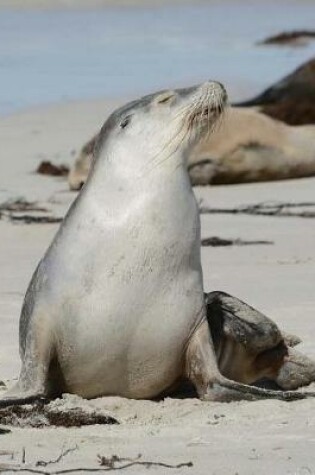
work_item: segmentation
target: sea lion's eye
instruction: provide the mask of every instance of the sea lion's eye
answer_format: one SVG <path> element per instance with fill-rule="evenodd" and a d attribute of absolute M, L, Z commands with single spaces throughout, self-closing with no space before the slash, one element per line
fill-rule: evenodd
<path fill-rule="evenodd" d="M 157 98 L 157 103 L 160 104 L 165 104 L 171 100 L 174 96 L 174 94 L 170 93 L 166 93 L 168 94 L 164 94 Z"/>
<path fill-rule="evenodd" d="M 131 117 L 130 115 L 129 115 L 125 117 L 120 124 L 120 127 L 123 129 L 124 128 L 130 123 Z"/>

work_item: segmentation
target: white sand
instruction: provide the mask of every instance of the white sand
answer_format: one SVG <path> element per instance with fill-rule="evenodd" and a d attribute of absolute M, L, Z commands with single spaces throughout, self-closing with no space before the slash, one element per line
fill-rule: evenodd
<path fill-rule="evenodd" d="M 60 468 L 97 466 L 97 453 L 108 456 L 135 457 L 141 452 L 145 460 L 175 464 L 192 461 L 195 467 L 174 470 L 158 467 L 152 468 L 136 467 L 125 470 L 126 473 L 235 474 L 304 474 L 315 473 L 315 400 L 286 403 L 275 401 L 244 402 L 227 404 L 203 403 L 195 399 L 180 400 L 168 399 L 159 403 L 148 401 L 130 401 L 117 398 L 105 398 L 87 403 L 107 410 L 122 422 L 119 426 L 94 426 L 77 429 L 13 429 L 10 435 L 0 435 L 0 469 L 2 462 L 20 462 L 22 451 L 25 446 L 27 464 L 41 459 L 48 460 L 57 457 L 63 447 L 68 448 L 78 445 L 78 450 L 68 455 L 62 463 L 47 468 L 52 470 Z M 226 248 L 202 248 L 205 286 L 207 290 L 221 289 L 236 295 L 274 318 L 280 325 L 302 337 L 304 341 L 303 350 L 315 358 L 314 328 L 315 228 L 313 219 L 218 215 L 202 216 L 202 235 L 275 241 L 273 246 L 250 246 Z M 102 123 L 113 104 L 96 102 L 76 103 L 35 110 L 0 120 L 1 163 L 0 200 L 22 196 L 30 200 L 38 200 L 58 216 L 64 213 L 75 195 L 68 192 L 65 179 L 40 176 L 33 173 L 40 160 L 70 164 L 73 159 L 72 150 L 80 147 Z M 0 289 L 0 378 L 10 384 L 18 374 L 19 367 L 18 344 L 18 320 L 24 292 L 37 263 L 56 231 L 57 225 L 29 225 L 15 224 L 0 220 L 0 266 L 1 270 Z M 218 207 L 267 201 L 314 201 L 315 178 L 277 183 L 197 189 L 196 193 L 206 204 Z M 14 459 L 1 453 L 6 450 L 14 451 Z"/>

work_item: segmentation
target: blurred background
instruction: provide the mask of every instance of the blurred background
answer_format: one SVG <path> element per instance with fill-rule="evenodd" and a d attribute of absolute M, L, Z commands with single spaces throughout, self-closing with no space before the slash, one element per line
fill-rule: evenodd
<path fill-rule="evenodd" d="M 103 97 L 128 97 L 140 95 L 161 88 L 185 85 L 211 78 L 220 80 L 225 84 L 232 100 L 240 100 L 254 95 L 315 55 L 315 41 L 298 44 L 258 45 L 259 41 L 284 31 L 313 29 L 315 25 L 315 4 L 313 0 L 220 0 L 171 2 L 143 0 L 137 2 L 125 1 L 123 6 L 118 2 L 100 1 L 95 3 L 91 1 L 17 0 L 2 0 L 0 14 L 0 115 L 7 115 L 28 107 L 62 101 Z"/>

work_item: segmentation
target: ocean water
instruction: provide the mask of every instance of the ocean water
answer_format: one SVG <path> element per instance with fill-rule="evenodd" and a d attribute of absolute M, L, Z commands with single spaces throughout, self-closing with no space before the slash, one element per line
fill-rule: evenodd
<path fill-rule="evenodd" d="M 48 11 L 31 10 L 27 11 L 0 10 L 0 115 L 7 115 L 26 108 L 61 101 L 105 97 L 123 97 L 142 94 L 158 89 L 192 84 L 210 78 L 222 81 L 227 87 L 233 100 L 250 96 L 291 71 L 305 60 L 315 56 L 315 42 L 300 48 L 265 46 L 257 46 L 256 42 L 270 35 L 286 30 L 315 27 L 315 3 L 310 0 L 249 2 L 240 0 L 220 1 L 216 3 L 190 6 L 168 6 L 160 8 L 135 7 L 131 8 L 107 8 L 102 10 Z"/>

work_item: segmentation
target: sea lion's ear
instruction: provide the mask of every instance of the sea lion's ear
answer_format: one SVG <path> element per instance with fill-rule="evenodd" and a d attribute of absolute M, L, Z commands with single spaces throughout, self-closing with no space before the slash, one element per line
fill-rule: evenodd
<path fill-rule="evenodd" d="M 166 91 L 159 94 L 155 97 L 153 102 L 155 106 L 156 105 L 162 105 L 170 103 L 175 97 L 175 93 L 174 92 L 170 90 L 171 91 Z"/>

